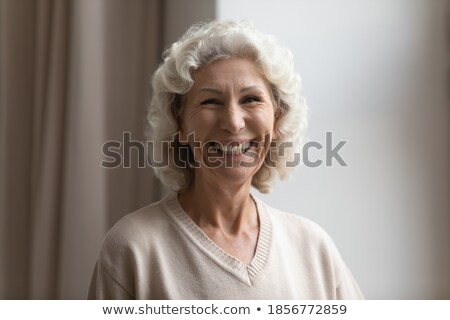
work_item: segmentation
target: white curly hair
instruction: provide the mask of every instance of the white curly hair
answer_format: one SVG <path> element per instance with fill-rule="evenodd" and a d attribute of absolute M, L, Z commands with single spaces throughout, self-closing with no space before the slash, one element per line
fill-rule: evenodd
<path fill-rule="evenodd" d="M 300 95 L 301 83 L 300 76 L 294 71 L 293 56 L 290 50 L 280 45 L 274 36 L 262 33 L 255 29 L 251 23 L 244 21 L 211 21 L 213 22 L 195 24 L 163 54 L 164 60 L 155 73 L 152 82 L 153 94 L 150 104 L 147 117 L 148 122 L 147 135 L 148 140 L 153 142 L 152 158 L 157 163 L 165 163 L 165 166 L 153 165 L 157 177 L 173 190 L 179 192 L 190 187 L 194 179 L 194 167 L 180 165 L 180 160 L 188 162 L 191 151 L 183 151 L 178 139 L 179 119 L 183 97 L 193 86 L 193 75 L 195 71 L 216 60 L 237 57 L 246 58 L 255 63 L 270 86 L 273 102 L 278 111 L 275 126 L 278 138 L 274 141 L 279 146 L 287 143 L 291 146 L 283 149 L 282 155 L 279 148 L 271 148 L 263 164 L 252 178 L 252 185 L 262 193 L 270 192 L 274 178 L 285 179 L 292 168 L 285 164 L 294 159 L 307 125 L 307 107 L 304 98 Z"/>

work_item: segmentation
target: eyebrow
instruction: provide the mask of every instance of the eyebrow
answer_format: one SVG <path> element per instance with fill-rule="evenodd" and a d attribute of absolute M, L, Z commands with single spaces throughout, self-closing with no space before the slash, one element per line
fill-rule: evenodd
<path fill-rule="evenodd" d="M 214 93 L 218 94 L 222 94 L 222 91 L 218 89 L 206 87 L 199 90 L 198 93 L 203 92 L 205 91 Z M 241 93 L 244 92 L 254 89 L 264 90 L 258 85 L 255 85 L 251 86 L 245 87 L 240 90 Z"/>
<path fill-rule="evenodd" d="M 242 88 L 240 91 L 241 92 L 250 91 L 248 90 L 256 89 L 263 90 L 263 88 L 261 86 L 257 85 L 252 85 L 254 86 L 250 86 Z"/>
<path fill-rule="evenodd" d="M 211 88 L 205 87 L 207 88 L 203 88 L 198 91 L 197 94 L 201 92 L 208 91 L 206 92 L 211 92 L 219 94 L 223 93 L 222 92 L 222 91 L 218 89 Z"/>

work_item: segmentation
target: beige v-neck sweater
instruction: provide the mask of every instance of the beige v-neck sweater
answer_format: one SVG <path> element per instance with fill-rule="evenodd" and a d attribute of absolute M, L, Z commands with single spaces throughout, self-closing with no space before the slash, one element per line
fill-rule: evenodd
<path fill-rule="evenodd" d="M 88 299 L 359 299 L 363 297 L 353 277 L 341 258 L 332 240 L 321 228 L 309 220 L 271 208 L 259 200 L 255 199 L 259 216 L 260 228 L 255 256 L 248 266 L 222 250 L 210 240 L 182 209 L 175 193 L 171 193 L 161 200 L 124 217 L 106 235 L 91 281 Z"/>

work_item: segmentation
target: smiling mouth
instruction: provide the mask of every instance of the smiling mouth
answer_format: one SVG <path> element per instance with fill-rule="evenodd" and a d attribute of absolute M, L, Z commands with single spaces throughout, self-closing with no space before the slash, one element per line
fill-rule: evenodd
<path fill-rule="evenodd" d="M 232 142 L 225 144 L 227 145 L 217 142 L 209 142 L 208 144 L 210 148 L 210 151 L 215 152 L 221 155 L 236 155 L 245 154 L 251 147 L 255 147 L 257 146 L 257 142 L 252 140 L 251 141 L 239 142 Z"/>

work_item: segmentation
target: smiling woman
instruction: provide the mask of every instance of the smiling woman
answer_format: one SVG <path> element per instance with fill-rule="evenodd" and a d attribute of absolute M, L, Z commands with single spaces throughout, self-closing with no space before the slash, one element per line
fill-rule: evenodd
<path fill-rule="evenodd" d="M 279 45 L 273 37 L 260 33 L 247 23 L 227 22 L 212 22 L 194 26 L 166 52 L 164 61 L 155 74 L 153 81 L 153 97 L 148 115 L 150 130 L 149 136 L 156 142 L 171 141 L 171 147 L 156 150 L 161 159 L 171 159 L 168 166 L 155 168 L 156 175 L 174 191 L 161 200 L 128 215 L 116 224 L 106 236 L 91 282 L 89 298 L 106 299 L 352 299 L 363 298 L 358 287 L 330 238 L 321 228 L 306 219 L 271 208 L 250 194 L 251 185 L 263 192 L 269 191 L 271 181 L 277 176 L 282 179 L 287 175 L 286 161 L 290 161 L 306 124 L 306 106 L 299 92 L 301 79 L 294 71 L 291 52 Z M 289 141 L 295 147 L 279 153 L 276 146 Z"/>

